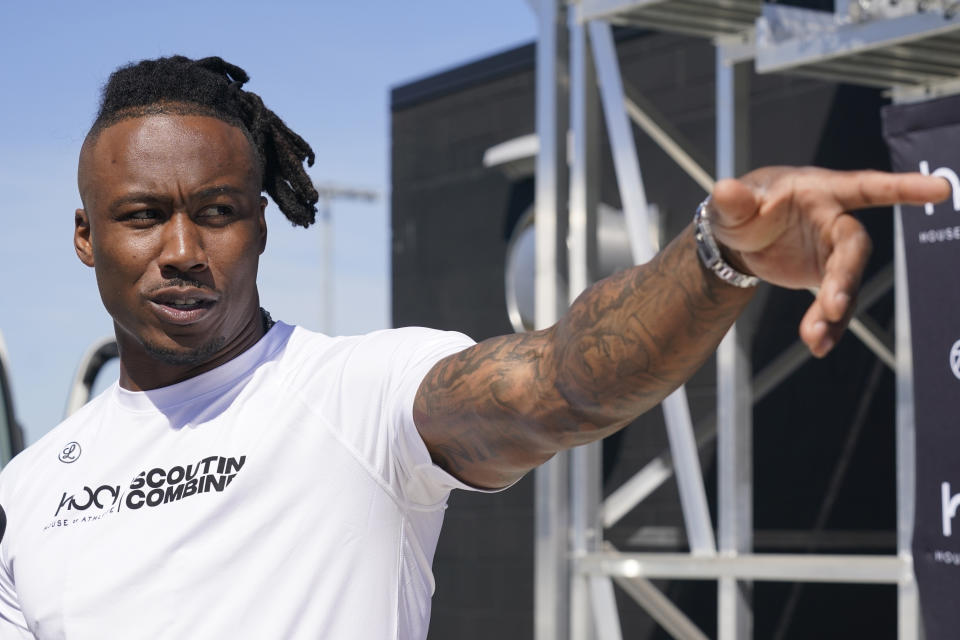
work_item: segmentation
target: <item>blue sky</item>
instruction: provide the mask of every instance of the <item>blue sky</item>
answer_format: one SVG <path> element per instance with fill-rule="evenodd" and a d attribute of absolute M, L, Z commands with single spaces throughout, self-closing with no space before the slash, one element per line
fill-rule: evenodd
<path fill-rule="evenodd" d="M 357 333 L 389 326 L 389 89 L 393 86 L 533 39 L 536 24 L 525 0 L 410 0 L 277 2 L 141 2 L 108 0 L 96 2 L 0 2 L 0 185 L 4 206 L 0 250 L 0 326 L 10 354 L 15 406 L 31 443 L 61 419 L 70 381 L 79 358 L 91 342 L 112 332 L 112 324 L 101 306 L 92 272 L 78 262 L 72 247 L 73 212 L 79 204 L 75 178 L 77 153 L 96 110 L 100 88 L 113 68 L 131 61 L 176 53 L 198 58 L 216 54 L 246 69 L 252 79 L 245 87 L 260 94 L 270 108 L 313 145 L 318 158 L 310 173 L 316 182 L 332 181 L 376 189 L 382 197 L 374 204 L 339 203 L 334 206 L 335 280 L 334 332 Z M 291 228 L 271 203 L 268 212 L 270 238 L 259 281 L 262 301 L 276 318 L 319 329 L 322 309 L 318 294 L 321 263 L 319 232 Z"/>

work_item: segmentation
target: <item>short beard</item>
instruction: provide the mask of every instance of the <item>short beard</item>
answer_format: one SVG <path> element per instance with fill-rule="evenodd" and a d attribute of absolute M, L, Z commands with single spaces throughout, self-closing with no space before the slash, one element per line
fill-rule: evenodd
<path fill-rule="evenodd" d="M 147 353 L 153 358 L 167 365 L 176 366 L 194 366 L 202 364 L 210 360 L 216 353 L 222 349 L 226 342 L 225 336 L 219 336 L 195 349 L 187 352 L 178 351 L 147 342 L 142 343 Z"/>

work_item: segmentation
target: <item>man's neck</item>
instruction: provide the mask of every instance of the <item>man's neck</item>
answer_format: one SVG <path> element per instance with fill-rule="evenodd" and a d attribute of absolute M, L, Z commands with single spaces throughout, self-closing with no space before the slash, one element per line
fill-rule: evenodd
<path fill-rule="evenodd" d="M 156 354 L 131 335 L 115 324 L 115 331 L 119 348 L 120 370 L 119 385 L 128 391 L 146 391 L 172 385 L 189 379 L 216 368 L 236 358 L 257 343 L 273 323 L 272 319 L 258 308 L 256 313 L 250 314 L 249 319 L 238 334 L 218 348 L 208 356 L 197 354 L 196 358 L 184 357 L 180 363 L 167 354 Z"/>

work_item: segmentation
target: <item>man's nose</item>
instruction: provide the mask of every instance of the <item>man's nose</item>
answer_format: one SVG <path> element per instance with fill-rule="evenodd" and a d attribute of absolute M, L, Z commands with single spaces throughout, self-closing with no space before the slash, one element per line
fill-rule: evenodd
<path fill-rule="evenodd" d="M 163 247 L 160 262 L 161 269 L 175 271 L 183 273 L 203 271 L 207 269 L 207 259 L 203 244 L 203 238 L 199 228 L 188 215 L 181 213 L 175 213 L 164 226 Z"/>

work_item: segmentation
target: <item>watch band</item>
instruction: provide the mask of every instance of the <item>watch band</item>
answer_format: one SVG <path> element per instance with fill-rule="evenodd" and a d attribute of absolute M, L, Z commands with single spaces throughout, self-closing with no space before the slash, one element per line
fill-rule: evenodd
<path fill-rule="evenodd" d="M 758 277 L 745 274 L 737 270 L 723 259 L 719 246 L 713 234 L 707 212 L 708 197 L 698 206 L 694 219 L 697 254 L 705 267 L 726 283 L 741 288 L 755 287 L 761 281 Z"/>

